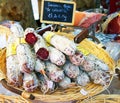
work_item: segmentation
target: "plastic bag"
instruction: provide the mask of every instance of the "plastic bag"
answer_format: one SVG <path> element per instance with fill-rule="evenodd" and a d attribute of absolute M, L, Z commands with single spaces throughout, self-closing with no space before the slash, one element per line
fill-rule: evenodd
<path fill-rule="evenodd" d="M 120 43 L 114 42 L 110 42 L 106 43 L 105 47 L 106 45 L 106 50 L 110 55 L 115 62 L 117 62 L 120 58 Z"/>

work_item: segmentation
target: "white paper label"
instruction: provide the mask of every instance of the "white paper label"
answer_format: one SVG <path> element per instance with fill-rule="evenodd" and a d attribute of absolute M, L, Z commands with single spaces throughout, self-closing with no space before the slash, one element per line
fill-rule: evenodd
<path fill-rule="evenodd" d="M 89 93 L 83 89 L 81 89 L 80 92 L 82 95 L 87 95 Z"/>
<path fill-rule="evenodd" d="M 51 81 L 47 81 L 49 89 L 50 88 L 54 87 L 53 86 L 53 82 Z"/>

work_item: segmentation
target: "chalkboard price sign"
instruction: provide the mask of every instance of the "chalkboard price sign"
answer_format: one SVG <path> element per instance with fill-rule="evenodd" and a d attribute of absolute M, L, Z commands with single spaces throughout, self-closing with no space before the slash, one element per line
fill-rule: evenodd
<path fill-rule="evenodd" d="M 74 2 L 67 1 L 57 0 L 51 1 L 53 0 L 43 0 L 42 4 L 41 13 L 41 22 L 44 23 L 60 24 L 69 25 L 73 25 L 74 21 L 74 13 L 76 6 Z"/>

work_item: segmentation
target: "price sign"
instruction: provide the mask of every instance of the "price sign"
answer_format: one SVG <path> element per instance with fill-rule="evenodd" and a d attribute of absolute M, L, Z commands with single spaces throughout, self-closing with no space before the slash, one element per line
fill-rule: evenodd
<path fill-rule="evenodd" d="M 43 23 L 59 24 L 69 25 L 73 25 L 74 21 L 74 14 L 76 7 L 76 6 L 75 2 L 66 1 L 58 0 L 53 0 L 55 1 L 49 0 L 43 0 L 42 3 L 41 10 L 41 14 L 40 21 Z"/>

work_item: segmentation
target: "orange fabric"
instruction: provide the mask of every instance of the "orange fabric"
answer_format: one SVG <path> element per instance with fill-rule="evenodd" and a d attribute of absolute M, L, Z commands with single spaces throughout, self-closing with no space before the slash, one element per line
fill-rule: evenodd
<path fill-rule="evenodd" d="M 74 26 L 78 26 L 80 22 L 86 15 L 84 12 L 75 11 L 74 22 Z"/>

